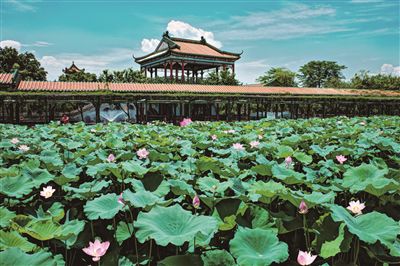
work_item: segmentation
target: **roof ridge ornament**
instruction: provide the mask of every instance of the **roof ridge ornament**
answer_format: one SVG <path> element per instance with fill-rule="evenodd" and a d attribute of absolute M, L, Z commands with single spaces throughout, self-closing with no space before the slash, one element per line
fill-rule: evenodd
<path fill-rule="evenodd" d="M 165 31 L 162 36 L 162 37 L 166 37 L 169 38 L 170 36 L 169 35 L 169 31 Z"/>
<path fill-rule="evenodd" d="M 201 36 L 200 43 L 205 44 L 207 43 L 205 38 L 203 37 L 205 36 Z"/>

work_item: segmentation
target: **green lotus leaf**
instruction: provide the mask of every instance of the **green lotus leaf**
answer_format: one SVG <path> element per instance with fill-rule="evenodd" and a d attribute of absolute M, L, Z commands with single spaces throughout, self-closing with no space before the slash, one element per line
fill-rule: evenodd
<path fill-rule="evenodd" d="M 176 195 L 193 195 L 196 193 L 192 186 L 185 181 L 179 180 L 170 179 L 168 182 L 171 186 L 171 191 Z"/>
<path fill-rule="evenodd" d="M 32 169 L 32 168 L 27 167 L 23 169 L 22 170 L 22 176 L 29 178 L 29 180 L 33 183 L 34 187 L 38 187 L 42 185 L 43 184 L 47 183 L 50 181 L 54 180 L 55 176 L 51 174 L 45 169 L 36 168 Z"/>
<path fill-rule="evenodd" d="M 29 242 L 27 238 L 23 237 L 15 231 L 8 232 L 2 231 L 0 231 L 0 250 L 4 250 L 9 248 L 14 247 L 18 248 L 26 252 L 30 252 L 35 250 L 39 248 L 34 244 L 30 242 Z"/>
<path fill-rule="evenodd" d="M 10 221 L 16 216 L 15 212 L 9 211 L 6 207 L 2 206 L 0 206 L 0 228 L 4 228 L 9 226 L 10 225 Z"/>
<path fill-rule="evenodd" d="M 57 177 L 55 178 L 55 182 L 60 185 L 63 185 L 70 182 L 74 182 L 79 180 L 79 175 L 82 171 L 82 169 L 75 166 L 77 165 L 73 163 L 68 163 L 70 164 L 65 165 L 61 173 L 62 175 L 61 177 Z"/>
<path fill-rule="evenodd" d="M 112 168 L 116 168 L 118 167 L 114 164 L 106 163 L 99 163 L 97 164 L 88 166 L 86 173 L 88 175 L 94 177 L 97 175 L 101 175 L 103 176 L 109 174 Z"/>
<path fill-rule="evenodd" d="M 303 152 L 300 152 L 296 151 L 293 155 L 293 157 L 297 159 L 299 161 L 305 165 L 306 165 L 310 164 L 313 160 L 312 156 L 308 155 Z"/>
<path fill-rule="evenodd" d="M 258 228 L 252 229 L 242 227 L 238 227 L 234 237 L 230 242 L 230 250 L 232 255 L 236 258 L 239 265 L 244 265 L 261 266 L 270 265 L 273 263 L 281 263 L 287 260 L 289 256 L 288 251 L 288 246 L 285 242 L 280 242 L 275 231 L 262 229 Z"/>
<path fill-rule="evenodd" d="M 134 231 L 133 224 L 129 223 L 128 225 L 126 222 L 121 221 L 118 225 L 116 231 L 116 238 L 120 246 L 122 243 L 122 242 L 131 237 Z"/>
<path fill-rule="evenodd" d="M 55 238 L 60 239 L 58 240 L 66 241 L 67 245 L 68 246 L 72 246 L 76 241 L 79 234 L 84 230 L 85 222 L 80 220 L 75 219 L 75 220 L 68 221 L 63 224 L 60 229 L 55 236 Z"/>
<path fill-rule="evenodd" d="M 396 240 L 398 235 L 400 234 L 400 224 L 391 218 L 384 214 L 375 211 L 370 213 L 364 214 L 354 217 L 344 208 L 340 206 L 336 205 L 331 205 L 330 208 L 332 212 L 331 215 L 333 220 L 337 222 L 344 222 L 351 233 L 355 235 L 361 240 L 369 244 L 373 244 L 378 241 L 387 247 L 390 248 Z"/>
<path fill-rule="evenodd" d="M 134 207 L 139 208 L 144 208 L 150 206 L 152 206 L 163 201 L 163 199 L 156 196 L 151 192 L 144 190 L 139 191 L 135 193 L 134 193 L 129 190 L 127 190 L 123 192 L 123 199 L 131 203 Z"/>
<path fill-rule="evenodd" d="M 58 152 L 54 150 L 43 150 L 40 154 L 39 158 L 42 161 L 46 164 L 47 168 L 51 170 L 56 169 L 64 164 Z"/>
<path fill-rule="evenodd" d="M 275 155 L 277 156 L 275 157 L 281 158 L 285 158 L 289 156 L 293 156 L 292 155 L 294 151 L 293 150 L 290 146 L 280 145 L 278 146 L 277 147 L 277 151 Z"/>
<path fill-rule="evenodd" d="M 19 232 L 27 234 L 36 239 L 42 241 L 53 239 L 59 233 L 61 229 L 60 225 L 50 220 L 39 220 L 33 219 L 28 222 L 24 227 L 19 224 L 14 223 L 13 226 L 16 227 Z"/>
<path fill-rule="evenodd" d="M 212 250 L 204 252 L 201 256 L 202 260 L 203 260 L 204 266 L 232 266 L 236 265 L 236 264 L 231 254 L 225 250 Z"/>
<path fill-rule="evenodd" d="M 62 204 L 58 202 L 56 202 L 52 204 L 50 208 L 48 208 L 45 212 L 42 207 L 43 206 L 39 206 L 39 208 L 36 212 L 36 216 L 35 220 L 48 220 L 50 219 L 56 222 L 60 221 L 64 216 L 64 208 Z"/>
<path fill-rule="evenodd" d="M 111 183 L 111 181 L 107 181 L 103 180 L 99 181 L 95 180 L 90 182 L 86 182 L 80 185 L 79 188 L 71 187 L 73 186 L 68 186 L 64 185 L 62 188 L 66 191 L 70 192 L 72 198 L 87 199 L 92 197 L 96 195 L 105 188 L 109 186 Z"/>
<path fill-rule="evenodd" d="M 258 198 L 254 196 L 257 194 L 263 196 L 262 202 L 268 203 L 272 201 L 275 197 L 286 194 L 288 190 L 285 186 L 280 183 L 271 180 L 267 182 L 259 181 L 255 182 L 257 183 L 252 184 L 250 188 L 248 189 L 250 198 L 253 199 L 258 200 Z"/>
<path fill-rule="evenodd" d="M 272 176 L 280 180 L 287 184 L 298 184 L 304 182 L 305 176 L 303 173 L 299 173 L 293 170 L 280 165 L 274 165 L 272 168 Z"/>
<path fill-rule="evenodd" d="M 185 210 L 177 204 L 169 207 L 154 206 L 149 213 L 140 212 L 134 226 L 138 228 L 136 232 L 137 239 L 142 243 L 149 239 L 154 239 L 158 245 L 165 246 L 170 243 L 179 246 L 183 245 L 185 242 L 192 241 L 196 237 L 201 237 L 210 238 L 217 230 L 218 226 L 215 218 L 201 215 L 200 216 L 192 215 L 191 212 Z"/>
<path fill-rule="evenodd" d="M 187 265 L 194 266 L 201 266 L 204 264 L 203 263 L 200 256 L 198 255 L 188 254 L 190 255 L 181 255 L 171 256 L 166 258 L 159 262 L 158 263 L 159 266 L 189 266 Z"/>
<path fill-rule="evenodd" d="M 366 164 L 364 163 L 357 167 L 352 167 L 347 170 L 344 174 L 342 186 L 350 189 L 350 192 L 355 193 L 355 192 L 364 191 L 376 196 L 380 196 L 384 194 L 389 191 L 395 191 L 400 189 L 400 184 L 393 179 L 389 179 L 384 177 L 388 172 L 388 169 L 378 169 L 375 165 L 371 164 Z"/>
<path fill-rule="evenodd" d="M 264 164 L 260 164 L 252 167 L 251 170 L 258 174 L 262 176 L 271 176 L 272 174 L 271 168 L 272 169 L 271 165 Z"/>
<path fill-rule="evenodd" d="M 1 189 L 0 193 L 4 194 L 10 197 L 21 198 L 25 195 L 29 194 L 31 192 L 35 185 L 33 181 L 27 177 L 25 176 L 11 177 L 13 176 L 6 176 L 8 177 L 1 178 L 0 181 L 0 185 Z"/>
<path fill-rule="evenodd" d="M 139 161 L 133 160 L 131 161 L 127 161 L 122 163 L 122 169 L 129 173 L 133 173 L 140 177 L 143 177 L 148 171 L 148 169 L 147 168 L 142 166 Z"/>
<path fill-rule="evenodd" d="M 342 242 L 344 239 L 344 228 L 345 224 L 343 223 L 342 223 L 339 228 L 339 233 L 337 238 L 331 241 L 327 241 L 323 243 L 321 247 L 320 256 L 325 259 L 336 255 L 341 252 L 340 245 L 341 247 Z"/>
<path fill-rule="evenodd" d="M 30 254 L 24 253 L 21 249 L 13 247 L 6 250 L 0 253 L 0 260 L 4 266 L 28 265 L 37 266 L 64 266 L 65 264 L 62 255 L 54 255 L 50 252 L 40 251 L 34 254 Z"/>
<path fill-rule="evenodd" d="M 109 194 L 103 195 L 94 199 L 90 201 L 87 201 L 84 207 L 84 212 L 86 216 L 87 216 L 89 220 L 106 219 L 112 219 L 117 213 L 123 209 L 123 205 L 117 201 L 119 196 L 114 193 Z"/>

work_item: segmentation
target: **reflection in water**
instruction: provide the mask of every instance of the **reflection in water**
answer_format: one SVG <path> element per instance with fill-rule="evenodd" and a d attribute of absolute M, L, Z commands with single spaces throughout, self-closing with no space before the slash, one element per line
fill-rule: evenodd
<path fill-rule="evenodd" d="M 102 104 L 100 107 L 100 122 L 121 122 L 125 121 L 136 122 L 136 108 L 134 104 L 119 103 L 121 104 Z M 96 115 L 95 108 L 92 104 L 83 107 L 82 111 L 76 110 L 70 113 L 71 120 L 74 121 L 82 121 L 82 120 L 86 123 L 94 123 L 96 120 Z"/>

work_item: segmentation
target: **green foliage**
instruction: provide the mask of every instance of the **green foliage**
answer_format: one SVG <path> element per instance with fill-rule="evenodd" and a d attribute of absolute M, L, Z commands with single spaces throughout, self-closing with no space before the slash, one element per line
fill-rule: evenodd
<path fill-rule="evenodd" d="M 217 73 L 216 71 L 210 72 L 206 78 L 202 81 L 203 84 L 208 85 L 241 85 L 241 82 L 235 78 L 235 74 L 233 74 L 227 69 L 225 70 L 220 71 Z"/>
<path fill-rule="evenodd" d="M 239 265 L 252 265 L 257 266 L 270 265 L 274 262 L 278 263 L 286 261 L 289 255 L 288 252 L 288 247 L 286 243 L 280 242 L 276 234 L 273 230 L 266 230 L 257 228 L 253 229 L 239 227 L 230 243 L 230 249 L 234 257 L 236 257 Z"/>
<path fill-rule="evenodd" d="M 95 82 L 97 81 L 97 77 L 96 74 L 83 71 L 79 71 L 81 72 L 69 73 L 65 73 L 60 76 L 59 75 L 58 81 L 69 82 Z"/>
<path fill-rule="evenodd" d="M 98 80 L 100 82 L 109 83 L 113 82 L 118 83 L 147 83 L 150 81 L 145 77 L 144 73 L 138 70 L 134 70 L 131 68 L 126 68 L 128 69 L 121 70 L 117 70 L 111 71 L 107 69 L 105 70 L 99 75 Z"/>
<path fill-rule="evenodd" d="M 296 80 L 295 82 L 296 74 L 296 73 L 289 70 L 285 68 L 279 67 L 275 68 L 272 68 L 265 73 L 265 74 L 261 76 L 256 80 L 259 82 L 263 85 L 265 86 L 284 87 L 296 87 L 297 85 Z"/>
<path fill-rule="evenodd" d="M 375 75 L 371 74 L 367 71 L 361 71 L 356 73 L 351 80 L 351 87 L 357 89 L 370 89 L 391 90 L 400 90 L 400 77 L 392 75 L 378 74 Z"/>
<path fill-rule="evenodd" d="M 7 47 L 3 47 L 5 48 L 0 48 L 0 73 L 11 73 L 17 70 L 21 78 L 24 80 L 45 81 L 47 73 L 43 67 L 41 67 L 40 62 L 36 58 L 33 53 L 27 52 L 23 53 L 19 53 L 15 48 Z"/>
<path fill-rule="evenodd" d="M 379 116 L 364 118 L 333 117 L 328 119 L 268 120 L 240 122 L 194 122 L 185 128 L 163 123 L 151 123 L 147 125 L 112 123 L 89 126 L 82 123 L 63 125 L 53 123 L 32 127 L 0 124 L 0 228 L 0 255 L 7 265 L 33 265 L 37 258 L 43 265 L 52 264 L 63 258 L 66 265 L 86 265 L 93 262 L 81 249 L 95 240 L 110 241 L 110 247 L 100 261 L 101 265 L 134 265 L 137 260 L 142 264 L 183 265 L 263 265 L 271 264 L 295 265 L 298 250 L 306 250 L 303 225 L 307 224 L 311 253 L 319 256 L 314 265 L 323 265 L 327 262 L 333 265 L 368 265 L 398 262 L 400 255 L 399 201 L 400 137 L 400 117 Z M 366 206 L 357 217 L 345 208 L 353 201 L 360 200 Z M 56 190 L 50 198 L 41 197 L 40 190 L 50 185 Z M 145 147 L 151 154 L 145 159 L 138 159 L 136 152 Z M 308 213 L 304 215 L 297 213 L 302 199 L 309 207 Z M 234 143 L 243 143 L 244 150 L 239 152 L 231 148 Z M 200 206 L 195 210 L 192 201 L 196 194 L 200 200 Z M 31 149 L 24 154 L 17 148 L 23 143 Z M 344 154 L 348 160 L 341 165 L 335 158 Z M 107 162 L 107 156 L 112 153 L 118 158 L 113 163 Z M 260 141 L 258 148 L 250 148 L 250 141 Z M 284 159 L 290 155 L 294 162 L 287 166 Z M 14 145 L 10 140 L 17 136 L 21 143 Z M 215 133 L 217 140 L 210 139 Z"/>
<path fill-rule="evenodd" d="M 301 82 L 304 87 L 316 87 L 318 88 L 327 87 L 327 84 L 343 79 L 344 77 L 341 71 L 347 68 L 343 65 L 340 65 L 335 62 L 331 61 L 311 61 L 306 64 L 300 67 L 299 71 L 300 73 L 298 76 Z"/>

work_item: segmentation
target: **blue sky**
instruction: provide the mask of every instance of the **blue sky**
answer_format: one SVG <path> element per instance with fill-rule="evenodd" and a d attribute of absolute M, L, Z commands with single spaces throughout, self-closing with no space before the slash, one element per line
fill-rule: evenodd
<path fill-rule="evenodd" d="M 295 71 L 302 65 L 311 60 L 333 60 L 348 67 L 344 72 L 347 79 L 360 70 L 368 70 L 374 73 L 384 72 L 400 75 L 400 4 L 397 0 L 289 1 L 234 1 L 213 1 L 209 0 L 201 1 L 180 0 L 170 1 L 146 1 L 36 0 L 31 1 L 13 0 L 1 0 L 1 28 L 0 35 L 1 45 L 13 46 L 23 51 L 33 51 L 48 72 L 48 79 L 53 80 L 61 74 L 61 70 L 73 61 L 79 66 L 89 71 L 98 73 L 103 69 L 121 69 L 129 67 L 138 68 L 131 55 L 143 55 L 154 47 L 165 30 L 178 37 L 199 39 L 202 35 L 206 36 L 207 41 L 228 51 L 236 52 L 245 51 L 236 66 L 238 79 L 246 83 L 254 83 L 256 78 L 272 67 L 283 66 Z"/>

